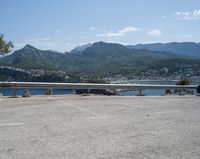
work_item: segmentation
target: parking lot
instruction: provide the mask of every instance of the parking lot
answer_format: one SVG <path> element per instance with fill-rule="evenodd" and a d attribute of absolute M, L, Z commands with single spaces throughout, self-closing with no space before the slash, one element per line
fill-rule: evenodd
<path fill-rule="evenodd" d="M 97 96 L 89 96 L 67 95 L 65 96 L 34 96 L 30 98 L 16 98 L 0 97 L 0 159 L 94 159 L 98 158 L 121 159 L 143 158 L 154 159 L 165 159 L 169 158 L 174 159 L 200 159 L 200 97 L 194 96 L 159 96 L 149 97 Z"/>

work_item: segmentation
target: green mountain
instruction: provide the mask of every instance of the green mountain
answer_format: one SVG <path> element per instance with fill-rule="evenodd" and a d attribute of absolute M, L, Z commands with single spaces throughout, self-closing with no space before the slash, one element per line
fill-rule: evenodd
<path fill-rule="evenodd" d="M 177 58 L 178 56 L 174 54 L 167 52 L 157 52 L 148 50 L 144 50 L 130 49 L 124 46 L 119 44 L 100 42 L 96 43 L 95 43 L 89 47 L 82 51 L 76 52 L 76 54 L 70 52 L 70 53 L 65 54 L 67 58 L 73 60 L 74 71 L 83 76 L 88 76 L 86 75 L 95 76 L 95 75 L 106 76 L 120 74 L 124 75 L 140 71 L 140 70 L 145 68 L 151 63 L 158 60 L 165 59 Z"/>
<path fill-rule="evenodd" d="M 1 58 L 0 63 L 1 65 L 5 65 L 14 67 L 18 67 L 28 69 L 50 69 L 48 70 L 59 68 L 65 60 L 62 60 L 66 57 L 61 53 L 49 50 L 40 50 L 30 45 L 26 45 L 24 48 L 16 51 L 12 54 L 8 56 Z"/>
<path fill-rule="evenodd" d="M 186 55 L 200 58 L 200 43 L 190 42 L 172 42 L 170 43 L 158 43 L 146 44 L 130 45 L 126 46 L 129 48 L 142 49 L 146 49 L 154 51 L 166 51 L 181 55 Z"/>
<path fill-rule="evenodd" d="M 167 52 L 162 51 L 162 52 L 143 49 L 133 49 L 119 44 L 100 42 L 98 42 L 93 44 L 74 51 L 63 53 L 47 50 L 40 50 L 29 45 L 27 45 L 22 49 L 19 50 L 8 56 L 4 57 L 0 59 L 0 65 L 28 69 L 42 69 L 59 71 L 60 70 L 66 72 L 70 74 L 74 74 L 82 76 L 105 77 L 117 75 L 124 75 L 122 76 L 138 74 L 142 71 L 147 69 L 155 63 L 162 60 L 165 60 L 185 58 L 186 57 Z"/>

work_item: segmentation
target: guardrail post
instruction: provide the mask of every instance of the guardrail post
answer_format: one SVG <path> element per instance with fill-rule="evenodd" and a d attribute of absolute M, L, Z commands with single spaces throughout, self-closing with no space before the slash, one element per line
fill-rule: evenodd
<path fill-rule="evenodd" d="M 13 95 L 10 97 L 17 97 L 16 89 L 14 89 Z"/>
<path fill-rule="evenodd" d="M 142 90 L 144 89 L 139 89 L 139 94 L 136 95 L 139 96 L 144 96 L 146 95 L 142 93 Z"/>
<path fill-rule="evenodd" d="M 139 96 L 142 96 L 142 89 L 139 89 Z"/>
<path fill-rule="evenodd" d="M 73 89 L 73 93 L 75 96 L 76 92 L 75 89 Z"/>
<path fill-rule="evenodd" d="M 200 95 L 200 85 L 198 85 L 197 90 L 196 88 L 197 94 L 199 97 Z"/>

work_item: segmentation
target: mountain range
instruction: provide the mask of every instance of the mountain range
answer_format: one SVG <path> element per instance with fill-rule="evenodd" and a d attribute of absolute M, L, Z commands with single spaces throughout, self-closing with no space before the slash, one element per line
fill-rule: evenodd
<path fill-rule="evenodd" d="M 165 62 L 166 65 L 173 59 L 179 59 L 179 62 L 188 63 L 192 64 L 193 62 L 200 65 L 200 60 L 188 56 L 189 52 L 186 51 L 185 47 L 193 45 L 192 44 L 184 43 L 180 45 L 185 46 L 180 50 L 180 46 L 174 51 L 171 50 L 173 43 L 168 44 L 171 46 L 167 49 L 166 44 L 153 44 L 129 46 L 125 46 L 120 44 L 100 42 L 96 42 L 98 43 L 89 44 L 73 49 L 72 51 L 63 53 L 49 50 L 41 50 L 34 47 L 30 45 L 27 45 L 23 48 L 14 52 L 13 54 L 4 57 L 0 59 L 0 65 L 9 66 L 26 69 L 40 69 L 53 70 L 57 71 L 59 70 L 83 76 L 103 77 L 119 75 L 125 76 L 128 75 L 134 75 L 139 74 L 144 71 L 154 66 L 154 64 L 158 67 L 163 67 Z M 192 50 L 190 55 L 199 57 L 198 49 Z M 198 45 L 200 49 L 200 44 L 192 43 L 196 46 L 191 48 L 197 48 Z M 164 45 L 166 46 L 159 49 L 158 45 L 162 46 Z M 147 48 L 147 47 L 154 46 L 156 47 Z M 181 52 L 181 50 L 185 50 L 185 52 Z M 175 46 L 178 44 L 174 42 Z"/>
<path fill-rule="evenodd" d="M 154 51 L 166 51 L 177 54 L 182 55 L 186 55 L 194 57 L 196 57 L 200 58 L 200 43 L 190 42 L 173 42 L 169 43 L 160 43 L 144 44 L 130 45 L 126 46 L 129 48 L 142 49 L 146 49 Z"/>

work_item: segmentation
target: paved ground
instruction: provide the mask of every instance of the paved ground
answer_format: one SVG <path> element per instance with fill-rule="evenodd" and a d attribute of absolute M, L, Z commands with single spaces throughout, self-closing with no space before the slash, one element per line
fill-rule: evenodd
<path fill-rule="evenodd" d="M 137 158 L 142 159 L 165 159 L 169 158 L 174 159 L 200 159 L 200 97 L 190 96 L 186 97 L 118 97 L 96 96 L 87 96 L 83 97 L 77 96 L 63 96 L 57 97 L 37 97 L 25 98 L 10 98 L 0 97 L 0 159 L 94 159 L 98 158 L 121 159 Z"/>

